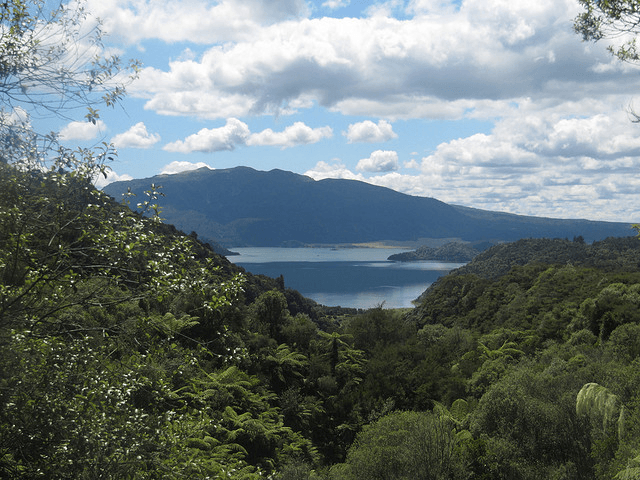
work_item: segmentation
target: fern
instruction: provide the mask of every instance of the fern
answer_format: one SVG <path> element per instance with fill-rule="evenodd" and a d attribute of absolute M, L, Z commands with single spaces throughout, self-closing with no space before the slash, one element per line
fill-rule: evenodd
<path fill-rule="evenodd" d="M 157 315 L 150 319 L 150 322 L 155 328 L 168 337 L 171 338 L 185 330 L 199 324 L 198 318 L 185 314 L 178 318 L 173 313 L 167 313 L 163 316 Z"/>
<path fill-rule="evenodd" d="M 640 456 L 637 456 L 629 462 L 626 468 L 618 473 L 614 478 L 614 480 L 640 480 Z"/>
<path fill-rule="evenodd" d="M 577 395 L 576 404 L 576 413 L 579 415 L 588 416 L 596 424 L 601 424 L 602 431 L 606 435 L 615 427 L 618 431 L 618 437 L 622 438 L 624 431 L 624 424 L 625 410 L 623 405 L 619 401 L 618 397 L 606 388 L 596 383 L 586 383 Z"/>

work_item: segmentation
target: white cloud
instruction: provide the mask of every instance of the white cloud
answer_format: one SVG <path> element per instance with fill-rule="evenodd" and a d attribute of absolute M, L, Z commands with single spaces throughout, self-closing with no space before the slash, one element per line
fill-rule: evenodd
<path fill-rule="evenodd" d="M 317 143 L 324 138 L 330 138 L 333 133 L 331 128 L 327 126 L 313 129 L 302 122 L 296 122 L 281 132 L 275 132 L 271 129 L 266 129 L 259 133 L 252 134 L 247 141 L 247 145 L 262 145 L 279 146 L 283 148 L 291 147 L 296 145 Z"/>
<path fill-rule="evenodd" d="M 183 153 L 190 153 L 195 152 L 210 153 L 218 151 L 234 150 L 236 146 L 245 144 L 250 135 L 249 127 L 243 122 L 234 118 L 230 118 L 224 127 L 209 129 L 204 128 L 197 133 L 189 136 L 183 141 L 175 141 L 164 146 L 163 149 L 167 151 Z"/>
<path fill-rule="evenodd" d="M 640 178 L 636 175 L 640 167 L 640 140 L 637 134 L 637 125 L 630 122 L 622 108 L 617 113 L 568 116 L 530 104 L 515 109 L 498 122 L 492 132 L 471 135 L 439 144 L 433 153 L 422 158 L 419 174 L 383 169 L 394 164 L 392 154 L 390 164 L 385 164 L 386 157 L 380 153 L 360 162 L 356 168 L 364 173 L 356 174 L 340 162 L 330 164 L 321 162 L 305 174 L 315 178 L 348 178 L 362 180 L 409 194 L 432 197 L 451 204 L 469 205 L 476 208 L 529 215 L 628 222 L 637 221 L 640 201 Z M 403 167 L 416 168 L 418 162 L 408 162 Z"/>
<path fill-rule="evenodd" d="M 548 155 L 575 157 L 586 156 L 601 158 L 607 158 L 611 156 L 629 155 L 636 156 L 640 155 L 640 138 L 637 134 L 636 127 L 622 115 L 618 115 L 617 119 L 611 115 L 598 114 L 587 118 L 572 118 L 562 119 L 548 127 L 548 135 L 543 138 L 536 139 L 535 147 L 539 151 Z"/>
<path fill-rule="evenodd" d="M 407 13 L 420 15 L 423 14 L 433 14 L 454 13 L 457 7 L 454 3 L 449 0 L 411 0 L 407 7 Z"/>
<path fill-rule="evenodd" d="M 213 170 L 213 168 L 203 162 L 194 163 L 186 161 L 174 161 L 169 164 L 162 167 L 160 174 L 174 174 L 186 171 L 190 171 L 206 167 Z"/>
<path fill-rule="evenodd" d="M 362 142 L 375 143 L 384 142 L 398 137 L 394 131 L 391 124 L 384 120 L 380 120 L 377 124 L 367 119 L 366 121 L 349 125 L 348 130 L 345 134 L 349 143 Z"/>
<path fill-rule="evenodd" d="M 251 36 L 252 32 L 261 25 L 266 25 L 295 18 L 305 18 L 310 12 L 304 0 L 171 0 L 159 1 L 137 0 L 89 0 L 87 10 L 103 20 L 106 32 L 122 41 L 136 43 L 148 39 L 158 39 L 170 43 L 187 41 L 204 44 L 211 44 Z"/>
<path fill-rule="evenodd" d="M 612 61 L 603 47 L 590 45 L 589 51 L 571 29 L 571 20 L 578 10 L 573 0 L 529 2 L 506 2 L 499 0 L 466 0 L 459 9 L 450 9 L 435 15 L 420 14 L 400 20 L 386 14 L 363 18 L 305 18 L 253 27 L 251 35 L 213 46 L 198 58 L 171 62 L 167 71 L 147 68 L 130 91 L 147 99 L 147 108 L 168 115 L 192 115 L 215 118 L 287 111 L 293 105 L 320 105 L 347 114 L 365 114 L 388 118 L 460 118 L 492 103 L 496 106 L 535 96 L 551 104 L 585 97 L 585 91 L 627 94 L 640 89 L 640 79 L 631 71 L 596 71 L 595 66 Z M 430 2 L 413 2 L 413 10 L 420 13 L 436 4 Z"/>
<path fill-rule="evenodd" d="M 388 17 L 392 16 L 394 11 L 400 11 L 404 5 L 403 0 L 387 0 L 379 3 L 373 3 L 368 6 L 363 12 L 368 16 L 374 17 L 372 16 Z"/>
<path fill-rule="evenodd" d="M 326 0 L 326 1 L 322 3 L 322 7 L 327 8 L 333 10 L 344 7 L 348 6 L 350 2 L 350 0 Z"/>
<path fill-rule="evenodd" d="M 356 166 L 356 170 L 372 172 L 383 172 L 394 171 L 398 169 L 398 154 L 394 151 L 388 151 L 378 150 L 371 153 L 370 157 L 366 159 L 361 159 Z"/>
<path fill-rule="evenodd" d="M 568 216 L 615 221 L 633 221 L 640 198 L 636 173 L 640 167 L 640 141 L 637 135 L 637 126 L 631 123 L 623 111 L 605 116 L 601 114 L 567 118 L 553 116 L 550 112 L 521 109 L 501 120 L 490 134 L 477 134 L 443 143 L 430 155 L 423 158 L 421 175 L 422 191 L 418 194 L 431 196 L 450 203 L 463 204 L 485 209 L 533 215 L 560 217 Z M 417 193 L 415 176 L 376 177 L 367 181 L 410 193 Z"/>
<path fill-rule="evenodd" d="M 411 195 L 422 196 L 432 196 L 425 176 L 421 175 L 408 175 L 397 172 L 390 172 L 383 175 L 370 176 L 366 181 L 372 184 L 388 188 Z"/>
<path fill-rule="evenodd" d="M 146 127 L 143 122 L 139 122 L 128 130 L 120 134 L 115 135 L 110 141 L 118 148 L 138 148 L 145 149 L 150 148 L 161 140 L 160 135 L 156 134 L 152 134 L 148 132 Z"/>
<path fill-rule="evenodd" d="M 126 181 L 131 180 L 134 178 L 127 174 L 119 175 L 112 170 L 108 170 L 106 179 L 103 175 L 99 175 L 96 179 L 94 183 L 97 189 L 101 189 L 105 186 L 111 183 L 118 181 Z M 121 200 L 120 198 L 115 200 Z"/>
<path fill-rule="evenodd" d="M 419 163 L 414 159 L 412 159 L 403 163 L 403 167 L 409 169 L 420 169 L 420 163 Z"/>
<path fill-rule="evenodd" d="M 3 109 L 0 110 L 0 124 L 10 126 L 18 126 L 27 129 L 31 128 L 30 119 L 29 113 L 21 107 L 16 107 L 9 111 L 6 111 Z"/>
<path fill-rule="evenodd" d="M 94 139 L 100 135 L 106 130 L 106 126 L 102 120 L 97 120 L 95 124 L 87 121 L 82 122 L 78 121 L 74 121 L 69 123 L 61 130 L 59 135 L 62 140 L 85 140 L 85 141 Z"/>
<path fill-rule="evenodd" d="M 217 151 L 232 150 L 239 145 L 262 146 L 277 146 L 284 148 L 300 145 L 316 143 L 324 138 L 330 138 L 333 130 L 328 126 L 316 128 L 312 128 L 301 122 L 296 122 L 281 132 L 275 132 L 271 129 L 266 129 L 258 133 L 251 133 L 246 123 L 234 118 L 230 118 L 224 127 L 212 129 L 203 129 L 181 141 L 175 141 L 164 146 L 164 150 L 183 153 L 201 152 L 208 153 Z"/>
<path fill-rule="evenodd" d="M 323 161 L 318 162 L 313 168 L 305 172 L 304 175 L 308 176 L 316 180 L 320 180 L 328 178 L 339 179 L 345 179 L 366 181 L 362 175 L 353 173 L 343 164 L 336 158 L 331 164 Z"/>

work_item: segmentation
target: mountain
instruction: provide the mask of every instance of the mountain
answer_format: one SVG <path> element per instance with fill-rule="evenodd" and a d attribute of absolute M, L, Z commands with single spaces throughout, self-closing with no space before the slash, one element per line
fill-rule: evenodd
<path fill-rule="evenodd" d="M 158 199 L 164 220 L 185 231 L 196 231 L 202 240 L 216 242 L 228 246 L 282 246 L 287 245 L 357 243 L 388 240 L 413 241 L 423 238 L 449 238 L 467 241 L 507 241 L 525 238 L 582 236 L 587 242 L 613 236 L 626 236 L 632 233 L 629 224 L 621 223 L 543 218 L 493 212 L 447 204 L 432 198 L 406 195 L 390 189 L 354 180 L 330 179 L 315 181 L 309 177 L 281 170 L 259 171 L 246 167 L 237 168 L 214 170 L 206 168 L 170 175 L 160 175 L 150 178 L 116 182 L 105 187 L 104 191 L 117 199 L 129 189 L 141 199 L 152 184 L 161 185 L 165 196 Z"/>
<path fill-rule="evenodd" d="M 81 171 L 26 169 L 0 162 L 0 430 L 0 478 L 10 480 L 38 478 L 154 478 L 319 479 L 422 478 L 436 470 L 438 478 L 593 479 L 638 479 L 640 433 L 636 419 L 640 417 L 640 239 L 633 237 L 607 239 L 589 244 L 582 239 L 524 239 L 487 248 L 468 264 L 434 282 L 414 309 L 386 309 L 381 306 L 365 311 L 323 307 L 284 286 L 283 280 L 249 274 L 175 226 L 144 218 L 91 187 L 91 177 Z"/>

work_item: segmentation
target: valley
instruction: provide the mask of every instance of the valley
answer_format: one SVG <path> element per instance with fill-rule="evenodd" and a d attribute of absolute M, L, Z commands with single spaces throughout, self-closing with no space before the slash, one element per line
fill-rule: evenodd
<path fill-rule="evenodd" d="M 82 476 L 97 469 L 112 478 L 198 478 L 360 480 L 379 474 L 418 477 L 437 468 L 442 478 L 607 479 L 640 469 L 638 443 L 640 330 L 639 324 L 640 242 L 636 237 L 611 237 L 590 243 L 577 234 L 570 239 L 527 238 L 490 246 L 464 265 L 443 264 L 412 307 L 385 309 L 384 300 L 372 308 L 345 307 L 314 301 L 292 288 L 278 269 L 270 276 L 252 273 L 217 254 L 193 232 L 189 234 L 158 219 L 161 212 L 145 217 L 64 171 L 28 172 L 0 163 L 0 184 L 3 228 L 0 318 L 0 434 L 0 472 L 5 478 Z M 334 270 L 338 290 L 348 290 L 351 266 L 376 264 L 369 257 L 374 251 L 381 264 L 400 266 L 424 275 L 416 262 L 388 262 L 392 248 L 266 248 L 272 253 L 299 260 L 313 281 L 322 262 Z M 390 267 L 377 265 L 360 277 L 368 279 Z M 354 264 L 343 271 L 335 257 L 351 258 Z M 275 263 L 256 256 L 255 264 Z"/>

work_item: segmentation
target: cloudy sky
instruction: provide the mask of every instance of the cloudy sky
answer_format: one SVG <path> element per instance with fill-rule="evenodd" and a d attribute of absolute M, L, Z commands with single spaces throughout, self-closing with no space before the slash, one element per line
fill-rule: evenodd
<path fill-rule="evenodd" d="M 410 194 L 433 197 L 449 203 L 529 215 L 640 222 L 640 125 L 630 122 L 629 109 L 640 102 L 640 67 L 622 64 L 607 54 L 606 43 L 586 44 L 571 29 L 579 7 L 575 0 L 395 0 L 378 2 L 346 0 L 88 0 L 89 11 L 102 18 L 110 46 L 124 58 L 138 58 L 144 65 L 138 80 L 131 84 L 121 109 L 101 110 L 102 119 L 93 129 L 81 122 L 56 125 L 67 143 L 89 145 L 104 141 L 115 143 L 120 156 L 112 165 L 112 179 L 140 178 L 205 166 L 217 169 L 245 165 L 261 170 L 284 169 L 320 179 L 329 177 L 358 179 Z"/>

